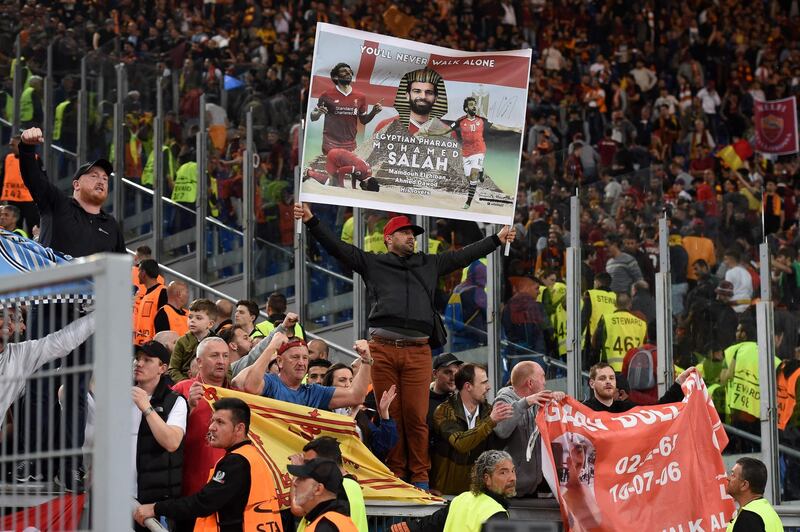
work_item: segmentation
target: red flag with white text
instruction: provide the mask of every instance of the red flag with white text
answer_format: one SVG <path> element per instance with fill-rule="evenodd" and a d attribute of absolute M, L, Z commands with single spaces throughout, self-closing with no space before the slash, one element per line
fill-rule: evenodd
<path fill-rule="evenodd" d="M 686 396 L 683 402 L 634 408 L 624 413 L 596 412 L 569 397 L 560 403 L 550 403 L 540 410 L 536 421 L 542 437 L 543 469 L 544 475 L 559 500 L 566 531 L 640 532 L 644 530 L 723 530 L 734 511 L 734 501 L 725 493 L 726 473 L 721 454 L 728 440 L 704 383 L 694 372 L 683 385 Z"/>

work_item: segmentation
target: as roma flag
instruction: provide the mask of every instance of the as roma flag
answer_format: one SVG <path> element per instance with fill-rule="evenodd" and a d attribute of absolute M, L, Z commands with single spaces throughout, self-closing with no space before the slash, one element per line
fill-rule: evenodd
<path fill-rule="evenodd" d="M 759 152 L 780 155 L 790 154 L 798 152 L 798 125 L 797 106 L 795 97 L 791 97 L 778 100 L 768 101 L 754 100 L 755 150 Z"/>
<path fill-rule="evenodd" d="M 685 400 L 680 403 L 639 407 L 624 413 L 595 412 L 569 397 L 560 403 L 551 403 L 539 411 L 536 422 L 541 434 L 544 476 L 559 500 L 566 531 L 640 532 L 648 530 L 723 530 L 734 511 L 734 502 L 726 493 L 726 473 L 721 454 L 728 441 L 703 381 L 694 372 L 684 384 Z"/>

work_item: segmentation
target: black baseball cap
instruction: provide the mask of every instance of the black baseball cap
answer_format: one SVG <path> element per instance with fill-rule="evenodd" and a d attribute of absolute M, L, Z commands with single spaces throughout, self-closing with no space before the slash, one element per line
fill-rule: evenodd
<path fill-rule="evenodd" d="M 140 351 L 149 357 L 160 359 L 162 363 L 169 364 L 171 356 L 171 354 L 167 348 L 162 344 L 156 341 L 150 341 L 140 345 L 134 345 L 134 355 Z"/>
<path fill-rule="evenodd" d="M 302 465 L 296 465 L 290 464 L 287 468 L 288 473 L 300 478 L 311 478 L 324 485 L 327 490 L 337 495 L 343 493 L 343 478 L 339 466 L 332 460 L 325 458 L 315 458 Z"/>
<path fill-rule="evenodd" d="M 74 181 L 78 180 L 82 175 L 86 174 L 89 170 L 95 166 L 102 168 L 107 174 L 110 178 L 113 172 L 113 166 L 108 160 L 100 158 L 94 161 L 85 163 L 79 167 L 74 175 L 73 180 Z"/>
<path fill-rule="evenodd" d="M 461 365 L 464 363 L 451 353 L 443 353 L 433 358 L 433 369 L 436 370 L 440 369 L 440 368 L 455 364 Z"/>

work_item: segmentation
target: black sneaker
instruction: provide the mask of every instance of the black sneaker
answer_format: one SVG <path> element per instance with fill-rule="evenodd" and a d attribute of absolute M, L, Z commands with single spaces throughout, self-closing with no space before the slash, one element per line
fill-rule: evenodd
<path fill-rule="evenodd" d="M 54 480 L 55 484 L 62 488 L 65 492 L 78 494 L 85 493 L 86 490 L 84 482 L 85 474 L 82 469 L 74 469 L 69 471 L 64 481 L 61 481 L 60 474 Z"/>
<path fill-rule="evenodd" d="M 18 463 L 15 474 L 15 481 L 19 483 L 23 483 L 40 482 L 44 480 L 44 476 L 40 473 L 35 471 L 34 463 L 29 461 L 27 461 Z"/>

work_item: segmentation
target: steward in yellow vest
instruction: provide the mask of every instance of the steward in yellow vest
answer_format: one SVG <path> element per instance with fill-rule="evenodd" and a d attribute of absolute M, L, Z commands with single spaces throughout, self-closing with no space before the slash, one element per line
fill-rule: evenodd
<path fill-rule="evenodd" d="M 251 338 L 255 338 L 268 337 L 275 328 L 276 326 L 271 320 L 266 320 L 257 324 L 251 334 Z M 296 324 L 294 334 L 297 338 L 305 340 L 304 334 L 304 330 L 300 324 Z M 281 321 L 280 319 L 275 321 Z"/>
<path fill-rule="evenodd" d="M 20 121 L 24 123 L 32 121 L 34 114 L 34 102 L 33 97 L 35 91 L 33 87 L 28 87 L 23 90 L 20 99 Z"/>
<path fill-rule="evenodd" d="M 250 335 L 253 338 L 267 337 L 273 330 L 277 326 L 274 324 L 282 322 L 287 318 L 287 304 L 286 297 L 279 292 L 274 292 L 268 298 L 266 308 L 268 319 L 256 325 Z M 297 322 L 294 327 L 294 336 L 305 341 L 304 331 L 303 327 Z"/>
<path fill-rule="evenodd" d="M 442 530 L 446 532 L 480 532 L 484 524 L 490 520 L 506 520 L 509 516 L 508 509 L 509 503 L 508 499 L 516 495 L 516 476 L 512 458 L 506 451 L 490 450 L 482 453 L 474 463 L 471 474 L 472 482 L 470 491 L 462 493 L 454 498 L 449 506 L 445 507 L 426 517 L 413 520 L 412 527 L 404 522 L 391 526 L 391 532 L 407 532 L 412 529 L 417 530 Z"/>
<path fill-rule="evenodd" d="M 56 106 L 55 113 L 52 140 L 57 141 L 61 139 L 64 117 L 67 107 L 73 103 L 71 99 L 66 99 L 60 103 Z"/>
<path fill-rule="evenodd" d="M 190 496 L 139 506 L 134 514 L 136 521 L 141 524 L 149 517 L 161 516 L 182 521 L 196 519 L 194 532 L 213 532 L 233 530 L 279 532 L 283 531 L 277 494 L 272 475 L 261 453 L 247 438 L 250 421 L 250 409 L 244 401 L 236 398 L 224 398 L 213 403 L 214 412 L 209 428 L 209 444 L 215 448 L 223 448 L 227 451 L 210 473 L 208 483 L 197 493 Z"/>
<path fill-rule="evenodd" d="M 601 350 L 601 360 L 607 362 L 615 372 L 621 372 L 625 355 L 631 350 L 645 344 L 647 337 L 647 325 L 645 321 L 630 313 L 631 299 L 628 294 L 620 293 L 617 297 L 616 310 L 612 313 L 602 315 L 593 339 L 593 346 Z"/>
<path fill-rule="evenodd" d="M 294 475 L 291 506 L 292 513 L 297 516 L 303 516 L 305 521 L 309 523 L 305 528 L 305 532 L 315 532 L 321 524 L 325 523 L 325 530 L 336 530 L 342 532 L 358 532 L 358 528 L 349 516 L 349 507 L 343 485 L 343 478 L 338 464 L 330 459 L 318 457 L 308 461 L 301 465 L 291 464 L 287 467 L 288 474 Z"/>
<path fill-rule="evenodd" d="M 508 509 L 503 505 L 499 496 L 492 493 L 480 492 L 477 496 L 470 491 L 460 494 L 451 502 L 444 530 L 446 532 L 480 532 L 482 525 L 490 518 L 498 514 L 508 518 Z"/>
<path fill-rule="evenodd" d="M 605 272 L 601 272 L 594 278 L 594 288 L 585 291 L 582 300 L 581 318 L 582 332 L 586 340 L 586 345 L 590 345 L 602 315 L 611 313 L 615 311 L 616 307 L 617 294 L 610 290 L 611 277 Z"/>
<path fill-rule="evenodd" d="M 565 304 L 566 296 L 566 286 L 563 282 L 555 281 L 558 275 L 557 271 L 552 270 L 543 272 L 542 279 L 546 287 L 541 293 L 541 301 L 544 306 L 547 315 L 554 332 L 557 345 L 557 353 L 560 358 L 566 356 L 566 328 L 567 316 Z"/>
<path fill-rule="evenodd" d="M 164 162 L 164 173 L 167 183 L 174 183 L 176 175 L 176 159 L 169 144 L 165 143 L 162 147 L 162 155 Z M 141 184 L 153 188 L 155 165 L 155 149 L 152 149 L 149 154 L 146 163 L 142 172 Z"/>
<path fill-rule="evenodd" d="M 724 354 L 727 369 L 723 370 L 720 376 L 720 382 L 726 386 L 726 410 L 730 412 L 734 421 L 738 417 L 740 421 L 755 422 L 760 416 L 759 352 L 758 346 L 756 342 L 749 340 L 750 336 L 755 336 L 752 330 L 748 331 L 746 326 L 741 323 L 737 326 L 736 337 L 740 342 L 725 349 Z M 774 367 L 778 366 L 781 360 L 774 356 Z"/>
<path fill-rule="evenodd" d="M 172 191 L 171 199 L 176 202 L 187 204 L 196 205 L 198 180 L 197 177 L 197 163 L 194 161 L 187 161 L 178 168 L 176 175 L 175 184 Z"/>
<path fill-rule="evenodd" d="M 23 128 L 28 127 L 37 123 L 41 122 L 43 116 L 41 96 L 43 93 L 43 81 L 41 77 L 35 75 L 29 77 L 28 84 L 23 90 L 20 96 L 20 122 Z"/>
<path fill-rule="evenodd" d="M 763 498 L 767 480 L 767 468 L 761 461 L 750 457 L 743 457 L 738 459 L 732 469 L 728 474 L 726 492 L 739 504 L 739 509 L 727 527 L 727 532 L 747 532 L 760 530 L 767 532 L 783 532 L 784 528 L 780 518 L 767 500 Z"/>

